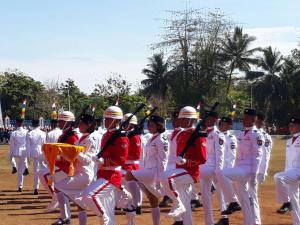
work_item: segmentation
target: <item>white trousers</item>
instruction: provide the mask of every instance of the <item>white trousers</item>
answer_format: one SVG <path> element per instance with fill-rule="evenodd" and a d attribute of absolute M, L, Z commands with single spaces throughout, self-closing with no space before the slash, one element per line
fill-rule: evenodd
<path fill-rule="evenodd" d="M 290 200 L 293 210 L 291 211 L 293 220 L 293 225 L 300 225 L 300 217 L 299 196 L 299 188 L 300 174 L 300 170 L 298 169 L 291 169 L 286 171 L 275 174 L 274 179 L 275 177 L 276 190 L 276 194 L 278 202 L 281 203 L 288 202 L 286 201 Z"/>
<path fill-rule="evenodd" d="M 182 203 L 187 211 L 183 214 L 181 219 L 183 220 L 184 225 L 193 225 L 192 213 L 191 208 L 190 201 L 191 203 L 192 189 L 192 184 L 194 184 L 194 180 L 192 178 L 187 172 L 186 170 L 182 169 L 172 169 L 164 172 L 162 185 L 163 185 L 162 189 L 164 193 L 164 195 L 168 195 L 174 202 L 178 201 Z M 177 220 L 181 220 L 178 217 Z"/>
<path fill-rule="evenodd" d="M 39 177 L 39 170 L 44 169 L 46 167 L 43 161 L 42 161 L 37 158 L 32 158 L 33 164 L 33 168 L 34 182 L 33 189 L 39 189 L 40 182 Z"/>
<path fill-rule="evenodd" d="M 212 198 L 211 187 L 213 183 L 216 184 L 219 182 L 217 180 L 219 176 L 216 176 L 215 170 L 215 166 L 205 165 L 201 165 L 200 168 L 201 177 L 200 181 L 201 193 L 202 201 L 204 210 L 205 224 L 208 225 L 214 225 L 213 215 L 212 202 Z M 224 200 L 223 193 L 218 191 L 218 195 L 219 199 L 220 207 L 222 211 L 226 209 L 226 204 Z M 216 190 L 221 189 L 216 185 L 216 186 Z"/>
<path fill-rule="evenodd" d="M 254 220 L 253 209 L 251 205 L 250 196 L 252 199 L 252 197 L 248 191 L 248 181 L 250 180 L 251 176 L 251 167 L 247 166 L 241 167 L 243 166 L 236 166 L 238 167 L 230 168 L 226 168 L 222 170 L 220 174 L 219 183 L 221 186 L 222 191 L 223 191 L 226 202 L 234 202 L 238 201 L 234 193 L 232 182 L 234 182 L 240 203 L 241 203 L 242 211 L 243 215 L 244 225 L 251 225 L 255 224 Z"/>
<path fill-rule="evenodd" d="M 115 199 L 117 188 L 108 181 L 102 178 L 99 179 L 95 181 L 94 181 L 84 190 L 83 195 L 83 200 L 86 206 L 92 210 L 100 219 L 101 224 L 106 225 L 114 225 L 116 224 L 115 217 L 115 206 L 116 204 Z"/>
<path fill-rule="evenodd" d="M 260 225 L 261 223 L 260 208 L 258 194 L 259 183 L 257 181 L 256 184 L 254 186 L 250 185 L 248 187 L 249 193 L 251 197 L 252 202 L 251 203 L 253 216 L 254 216 L 255 225 Z"/>
<path fill-rule="evenodd" d="M 28 167 L 28 162 L 26 157 L 22 156 L 15 156 L 11 158 L 11 166 L 17 168 L 17 173 L 18 179 L 17 184 L 18 188 L 23 188 L 23 182 L 24 178 L 23 173 L 26 167 L 27 169 Z"/>

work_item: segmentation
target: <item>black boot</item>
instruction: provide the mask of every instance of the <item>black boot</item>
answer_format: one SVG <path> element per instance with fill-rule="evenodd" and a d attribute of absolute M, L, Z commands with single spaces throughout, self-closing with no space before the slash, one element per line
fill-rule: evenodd
<path fill-rule="evenodd" d="M 63 219 L 59 218 L 58 220 L 51 224 L 54 225 L 65 225 L 63 224 L 70 225 L 71 224 L 71 220 L 69 219 Z"/>
<path fill-rule="evenodd" d="M 184 221 L 176 221 L 171 225 L 184 225 L 183 222 Z"/>
<path fill-rule="evenodd" d="M 34 189 L 34 191 L 33 195 L 38 195 L 39 194 L 38 189 Z"/>
<path fill-rule="evenodd" d="M 191 209 L 194 209 L 202 207 L 202 205 L 199 200 L 193 199 L 191 201 Z"/>
<path fill-rule="evenodd" d="M 14 167 L 12 169 L 12 174 L 13 174 L 17 173 L 17 169 L 18 168 Z"/>
<path fill-rule="evenodd" d="M 28 168 L 25 168 L 24 172 L 23 173 L 24 177 L 25 176 L 29 175 L 29 171 Z"/>
<path fill-rule="evenodd" d="M 229 225 L 229 219 L 227 218 L 222 218 L 216 223 L 214 224 L 216 225 Z"/>
<path fill-rule="evenodd" d="M 240 205 L 236 202 L 231 202 L 225 211 L 221 212 L 221 215 L 229 215 L 237 211 L 241 211 L 241 209 Z"/>
<path fill-rule="evenodd" d="M 171 200 L 168 196 L 164 196 L 163 200 L 162 201 L 161 203 L 160 201 L 159 207 L 167 207 L 171 202 L 172 204 L 172 198 Z"/>
<path fill-rule="evenodd" d="M 18 192 L 22 192 L 22 188 L 20 186 L 17 191 Z"/>
<path fill-rule="evenodd" d="M 137 206 L 136 209 L 136 213 L 137 215 L 141 215 L 142 214 L 141 207 L 142 206 Z"/>
<path fill-rule="evenodd" d="M 292 210 L 292 206 L 290 202 L 285 202 L 287 203 L 283 203 L 283 204 L 277 211 L 277 213 L 282 214 L 284 214 Z"/>

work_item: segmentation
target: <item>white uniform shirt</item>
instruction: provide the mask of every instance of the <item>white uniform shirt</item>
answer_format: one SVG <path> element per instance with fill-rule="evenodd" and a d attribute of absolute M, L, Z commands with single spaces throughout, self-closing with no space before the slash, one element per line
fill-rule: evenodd
<path fill-rule="evenodd" d="M 9 153 L 10 157 L 19 156 L 25 156 L 26 154 L 26 136 L 28 131 L 22 127 L 18 127 L 16 130 L 11 133 L 10 138 L 10 151 Z"/>
<path fill-rule="evenodd" d="M 212 166 L 216 168 L 216 170 L 220 170 L 223 168 L 224 164 L 225 141 L 225 135 L 218 131 L 218 130 L 215 126 L 207 129 L 208 133 L 206 145 L 207 156 L 207 160 L 205 164 L 206 165 Z M 210 131 L 208 130 L 213 129 Z"/>
<path fill-rule="evenodd" d="M 230 168 L 234 167 L 236 157 L 237 141 L 236 137 L 234 135 L 230 134 L 230 131 L 223 132 L 224 135 L 226 140 L 224 158 L 224 168 Z"/>
<path fill-rule="evenodd" d="M 249 166 L 251 170 L 250 172 L 253 174 L 257 174 L 259 169 L 260 164 L 263 150 L 262 147 L 264 143 L 263 135 L 254 127 L 251 127 L 247 132 L 243 131 L 241 131 L 237 137 L 238 145 L 237 152 L 237 156 L 235 166 Z"/>
<path fill-rule="evenodd" d="M 43 157 L 42 149 L 42 145 L 46 142 L 46 133 L 43 131 L 38 127 L 36 128 L 27 133 L 26 143 L 26 147 L 27 155 L 32 158 L 39 158 Z"/>
<path fill-rule="evenodd" d="M 264 140 L 265 141 L 263 146 L 263 150 L 261 164 L 260 163 L 259 173 L 264 175 L 267 176 L 268 167 L 271 153 L 272 149 L 272 139 L 270 135 L 265 131 L 262 128 L 258 130 L 263 134 Z"/>
<path fill-rule="evenodd" d="M 288 139 L 286 146 L 286 156 L 285 171 L 292 169 L 300 169 L 300 132 L 293 135 L 296 139 L 293 143 L 293 138 Z"/>
<path fill-rule="evenodd" d="M 99 152 L 100 144 L 99 140 L 93 133 L 91 134 L 83 134 L 82 137 L 75 142 L 75 145 L 85 146 L 86 148 L 85 152 L 80 153 L 77 157 L 77 161 L 78 160 L 75 164 L 75 173 L 83 173 L 89 176 L 90 179 L 93 179 L 95 173 L 94 168 L 95 164 L 91 157 L 95 156 Z"/>
<path fill-rule="evenodd" d="M 157 177 L 160 177 L 165 170 L 166 168 L 167 160 L 168 148 L 168 144 L 167 140 L 163 139 L 161 134 L 154 134 L 148 141 L 145 147 L 145 149 L 144 168 L 156 168 L 157 170 Z"/>
<path fill-rule="evenodd" d="M 172 167 L 175 168 L 177 159 L 177 138 L 179 134 L 182 130 L 182 128 L 176 128 L 168 135 L 167 139 L 169 143 L 168 154 L 168 158 L 167 167 L 170 168 Z M 175 134 L 174 136 L 174 132 L 176 132 Z"/>
<path fill-rule="evenodd" d="M 52 130 L 47 133 L 46 138 L 46 142 L 49 143 L 56 143 L 58 142 L 58 138 L 61 136 L 62 132 L 62 130 L 58 128 L 56 128 Z"/>

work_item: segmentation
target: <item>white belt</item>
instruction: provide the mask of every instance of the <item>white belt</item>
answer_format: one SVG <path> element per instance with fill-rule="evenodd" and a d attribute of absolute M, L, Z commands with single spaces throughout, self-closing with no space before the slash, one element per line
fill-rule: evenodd
<path fill-rule="evenodd" d="M 121 171 L 121 166 L 117 166 L 113 167 L 115 166 L 111 166 L 109 167 L 103 167 L 99 168 L 102 170 L 115 171 Z"/>
<path fill-rule="evenodd" d="M 127 160 L 126 159 L 125 164 L 140 164 L 140 162 L 136 160 Z"/>

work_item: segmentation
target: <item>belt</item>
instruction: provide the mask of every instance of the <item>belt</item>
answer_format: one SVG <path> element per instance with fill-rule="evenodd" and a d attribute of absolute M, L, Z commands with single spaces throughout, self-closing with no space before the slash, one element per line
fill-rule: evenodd
<path fill-rule="evenodd" d="M 100 170 L 115 171 L 121 171 L 121 166 L 112 166 L 108 167 L 101 167 Z"/>
<path fill-rule="evenodd" d="M 139 164 L 141 163 L 137 160 L 127 160 L 126 159 L 125 164 Z"/>

